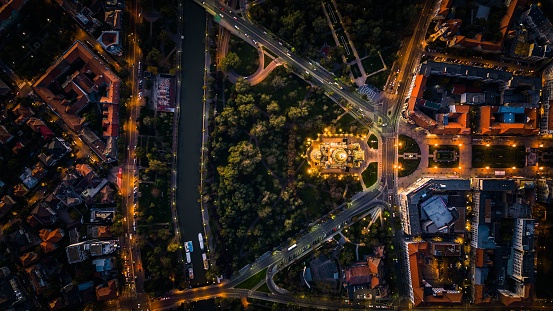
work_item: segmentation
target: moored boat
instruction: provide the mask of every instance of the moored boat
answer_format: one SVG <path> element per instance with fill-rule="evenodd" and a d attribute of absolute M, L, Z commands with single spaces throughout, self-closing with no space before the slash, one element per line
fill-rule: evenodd
<path fill-rule="evenodd" d="M 207 260 L 207 256 L 204 252 L 202 255 L 202 256 L 204 268 L 206 270 L 208 270 L 209 266 L 208 259 Z"/>
<path fill-rule="evenodd" d="M 204 249 L 204 242 L 202 233 L 198 233 L 198 238 L 201 251 L 202 250 Z"/>

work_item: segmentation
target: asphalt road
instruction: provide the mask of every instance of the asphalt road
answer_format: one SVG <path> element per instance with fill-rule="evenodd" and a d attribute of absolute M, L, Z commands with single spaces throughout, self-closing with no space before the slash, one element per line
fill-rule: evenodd
<path fill-rule="evenodd" d="M 268 294 L 232 288 L 264 269 L 269 268 L 268 276 L 272 277 L 276 272 L 290 265 L 313 249 L 318 247 L 347 227 L 355 222 L 352 217 L 356 216 L 360 219 L 378 209 L 386 206 L 385 202 L 375 199 L 380 195 L 381 189 L 376 189 L 372 191 L 360 193 L 349 203 L 345 203 L 340 207 L 341 211 L 326 221 L 315 224 L 304 234 L 294 240 L 295 247 L 289 250 L 290 244 L 283 245 L 276 249 L 263 255 L 253 263 L 247 266 L 225 283 L 186 290 L 174 293 L 169 299 L 156 301 L 151 303 L 152 310 L 160 310 L 173 307 L 183 302 L 204 300 L 216 297 L 234 297 L 245 296 L 278 302 L 291 302 L 294 298 L 286 294 Z M 326 308 L 333 309 L 337 307 L 348 307 L 349 305 L 335 301 L 301 299 L 300 302 L 305 302 L 307 306 L 315 306 L 319 308 Z"/>
<path fill-rule="evenodd" d="M 374 118 L 379 117 L 386 123 L 390 121 L 386 114 L 374 110 L 374 103 L 364 100 L 358 93 L 349 91 L 349 87 L 335 80 L 335 76 L 316 63 L 302 58 L 292 53 L 290 49 L 285 42 L 271 37 L 267 32 L 243 18 L 227 6 L 214 1 L 205 1 L 193 0 L 198 4 L 205 8 L 208 13 L 220 17 L 219 24 L 223 26 L 236 35 L 249 42 L 255 40 L 254 44 L 263 46 L 289 65 L 297 69 L 298 73 L 305 73 L 311 75 L 313 81 L 324 87 L 327 92 L 332 92 L 338 97 L 345 99 L 353 106 L 351 113 L 356 117 L 362 120 L 366 123 L 371 124 L 372 122 L 370 115 L 375 114 Z M 374 130 L 379 131 L 376 127 Z"/>
<path fill-rule="evenodd" d="M 131 66 L 131 83 L 132 97 L 128 100 L 127 105 L 129 119 L 121 122 L 124 126 L 126 130 L 125 132 L 128 145 L 126 152 L 126 162 L 123 166 L 121 188 L 121 192 L 125 209 L 123 223 L 123 228 L 125 235 L 123 244 L 125 247 L 124 254 L 126 255 L 125 266 L 125 276 L 132 281 L 126 284 L 120 299 L 121 305 L 130 308 L 135 308 L 140 302 L 143 306 L 147 300 L 146 295 L 141 295 L 144 291 L 144 273 L 140 251 L 136 244 L 138 236 L 137 233 L 137 221 L 140 221 L 135 216 L 136 209 L 138 201 L 138 169 L 135 151 L 138 139 L 138 132 L 136 120 L 138 118 L 140 110 L 140 100 L 138 94 L 139 90 L 138 83 L 141 77 L 138 66 L 142 56 L 136 39 L 136 24 L 140 17 L 139 8 L 136 1 L 131 1 L 129 8 L 131 20 L 131 38 L 135 37 L 129 44 L 130 53 L 127 61 Z"/>

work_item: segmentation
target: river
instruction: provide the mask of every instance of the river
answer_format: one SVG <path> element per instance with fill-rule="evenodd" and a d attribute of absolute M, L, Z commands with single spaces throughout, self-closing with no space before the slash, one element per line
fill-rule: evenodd
<path fill-rule="evenodd" d="M 194 279 L 190 281 L 193 287 L 202 286 L 208 284 L 205 276 L 198 239 L 198 233 L 203 232 L 203 227 L 198 188 L 200 181 L 200 155 L 202 135 L 203 98 L 204 46 L 204 38 L 206 19 L 205 10 L 191 0 L 186 0 L 184 4 L 184 37 L 182 57 L 182 64 L 180 112 L 178 143 L 177 180 L 177 190 L 176 198 L 181 235 L 184 241 L 193 240 L 194 249 L 192 256 L 192 262 L 194 269 Z M 196 303 L 196 308 L 203 310 L 216 310 L 213 301 Z"/>

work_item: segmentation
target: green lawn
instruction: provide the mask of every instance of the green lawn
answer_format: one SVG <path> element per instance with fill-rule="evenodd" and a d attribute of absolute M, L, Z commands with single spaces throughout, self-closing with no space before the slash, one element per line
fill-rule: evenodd
<path fill-rule="evenodd" d="M 350 69 L 351 69 L 352 75 L 353 73 L 354 78 L 358 78 L 361 77 L 361 72 L 358 65 L 356 64 L 358 63 L 356 63 L 352 65 Z"/>
<path fill-rule="evenodd" d="M 482 145 L 474 145 L 472 148 L 472 168 L 484 168 L 488 166 L 491 168 L 508 168 L 512 167 L 523 168 L 526 162 L 526 155 L 525 146 L 516 146 L 516 147 L 501 145 L 493 145 L 489 147 Z"/>
<path fill-rule="evenodd" d="M 420 148 L 416 141 L 410 137 L 405 135 L 399 135 L 398 138 L 398 154 L 411 153 L 416 153 L 420 155 L 421 153 Z"/>
<path fill-rule="evenodd" d="M 240 64 L 234 69 L 237 74 L 244 76 L 248 76 L 254 73 L 258 69 L 259 63 L 259 56 L 256 48 L 246 42 L 235 36 L 232 36 L 231 40 L 230 51 L 235 52 L 238 56 L 240 60 Z"/>
<path fill-rule="evenodd" d="M 274 59 L 270 57 L 267 53 L 268 52 L 264 53 L 264 67 L 267 67 L 273 60 Z"/>
<path fill-rule="evenodd" d="M 256 291 L 257 291 L 268 293 L 272 293 L 271 292 L 268 287 L 267 284 L 268 283 L 266 283 L 262 284 L 259 288 L 258 287 Z"/>
<path fill-rule="evenodd" d="M 540 148 L 538 152 L 538 162 L 540 166 L 553 167 L 553 148 Z"/>
<path fill-rule="evenodd" d="M 377 137 L 373 134 L 371 134 L 367 142 L 370 148 L 374 149 L 378 149 L 378 141 Z"/>
<path fill-rule="evenodd" d="M 398 164 L 400 168 L 398 171 L 398 177 L 404 177 L 409 175 L 416 171 L 421 161 L 420 158 L 414 159 L 410 159 L 398 158 Z"/>
<path fill-rule="evenodd" d="M 366 73 L 369 74 L 378 70 L 382 69 L 383 67 L 382 61 L 378 55 L 374 55 L 363 59 L 361 62 Z"/>
<path fill-rule="evenodd" d="M 383 71 L 368 77 L 367 78 L 365 82 L 367 84 L 368 84 L 372 85 L 381 90 L 383 89 L 385 84 L 386 84 L 390 71 L 389 69 L 384 71 Z"/>
<path fill-rule="evenodd" d="M 449 168 L 454 168 L 459 167 L 459 147 L 455 145 L 441 145 L 437 146 L 433 145 L 429 145 L 429 162 L 428 167 Z M 436 151 L 436 158 L 431 157 Z M 455 160 L 455 154 L 457 154 L 457 158 Z M 440 159 L 442 161 L 436 161 Z"/>
<path fill-rule="evenodd" d="M 268 268 L 265 268 L 246 280 L 239 284 L 235 286 L 235 288 L 246 289 L 251 289 L 260 282 L 265 279 L 267 271 Z"/>
<path fill-rule="evenodd" d="M 371 162 L 368 166 L 362 173 L 362 175 L 363 181 L 366 187 L 370 187 L 371 186 L 377 182 L 378 172 L 378 163 L 376 162 Z"/>

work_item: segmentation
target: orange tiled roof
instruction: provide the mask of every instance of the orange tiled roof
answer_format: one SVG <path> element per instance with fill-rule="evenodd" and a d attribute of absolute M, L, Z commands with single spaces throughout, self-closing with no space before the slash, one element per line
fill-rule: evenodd
<path fill-rule="evenodd" d="M 475 266 L 478 267 L 483 267 L 484 265 L 484 249 L 480 248 L 477 248 L 475 254 Z"/>
<path fill-rule="evenodd" d="M 440 15 L 444 17 L 447 15 L 451 7 L 451 5 L 453 2 L 453 0 L 442 0 L 440 4 L 440 9 L 439 7 L 438 15 Z"/>
<path fill-rule="evenodd" d="M 353 285 L 365 284 L 370 282 L 370 269 L 368 265 L 358 265 L 360 266 L 355 266 L 347 268 L 345 272 L 345 279 L 348 284 Z"/>
<path fill-rule="evenodd" d="M 100 99 L 103 103 L 107 102 L 115 105 L 119 104 L 119 89 L 121 81 L 113 72 L 103 65 L 87 47 L 79 41 L 76 41 L 53 65 L 48 68 L 47 72 L 34 83 L 33 90 L 54 110 L 60 114 L 65 123 L 73 130 L 78 131 L 82 129 L 82 120 L 76 113 L 88 103 L 88 97 L 77 87 L 77 83 L 86 83 L 80 77 L 66 86 L 67 91 L 70 89 L 78 93 L 77 101 L 71 104 L 61 96 L 57 96 L 48 88 L 68 65 L 74 63 L 77 59 L 81 59 L 85 64 L 74 73 L 76 77 L 85 72 L 90 72 L 96 76 L 92 79 L 96 85 L 89 86 L 92 91 L 100 84 L 106 84 L 107 96 Z M 115 124 L 114 120 L 110 121 Z"/>
<path fill-rule="evenodd" d="M 421 304 L 424 300 L 424 293 L 421 280 L 420 273 L 418 266 L 418 256 L 419 249 L 428 244 L 427 242 L 422 242 L 418 243 L 408 243 L 409 264 L 411 273 L 411 279 L 414 297 L 414 306 L 416 307 Z"/>
<path fill-rule="evenodd" d="M 415 81 L 415 84 L 411 93 L 411 97 L 409 98 L 408 107 L 408 111 L 414 111 L 415 106 L 417 97 L 418 98 L 422 98 L 424 91 L 424 90 L 426 83 L 427 77 L 421 74 L 417 74 Z"/>
<path fill-rule="evenodd" d="M 23 266 L 26 266 L 31 264 L 35 262 L 38 258 L 38 254 L 34 252 L 28 252 L 19 257 L 21 262 Z"/>
<path fill-rule="evenodd" d="M 369 269 L 371 274 L 378 274 L 378 268 L 381 261 L 381 258 L 369 257 L 368 260 Z"/>
<path fill-rule="evenodd" d="M 98 237 L 100 238 L 111 237 L 112 235 L 108 226 L 98 226 Z"/>
<path fill-rule="evenodd" d="M 499 30 L 502 34 L 501 39 L 496 42 L 486 41 L 482 41 L 482 34 L 477 34 L 474 39 L 468 38 L 464 36 L 459 35 L 455 37 L 455 43 L 460 44 L 466 47 L 480 47 L 485 50 L 492 51 L 500 51 L 503 43 L 505 39 L 507 31 L 512 19 L 515 10 L 518 4 L 518 0 L 512 0 L 508 8 L 506 13 L 503 17 L 501 21 Z"/>
<path fill-rule="evenodd" d="M 15 186 L 14 187 L 14 195 L 19 197 L 23 197 L 24 196 L 28 193 L 28 189 L 21 183 L 20 183 Z"/>
<path fill-rule="evenodd" d="M 49 306 L 51 311 L 55 311 L 63 309 L 64 305 L 61 298 L 58 298 L 54 300 L 49 302 Z"/>
<path fill-rule="evenodd" d="M 108 281 L 107 286 L 101 287 L 100 286 L 96 288 L 96 293 L 97 299 L 98 301 L 102 301 L 115 298 L 117 297 L 117 285 L 115 281 L 116 280 L 112 280 Z"/>
<path fill-rule="evenodd" d="M 497 121 L 493 115 L 495 113 L 499 111 L 499 106 L 480 106 L 480 119 L 479 134 L 486 135 L 533 135 L 539 132 L 537 116 L 537 108 L 526 108 L 524 111 L 527 121 L 524 123 L 505 123 Z"/>
<path fill-rule="evenodd" d="M 43 229 L 39 231 L 39 235 L 42 240 L 46 242 L 50 242 L 54 243 L 58 242 L 63 238 L 65 234 L 64 233 L 60 228 L 57 228 L 53 230 Z"/>
<path fill-rule="evenodd" d="M 43 249 L 44 253 L 48 253 L 58 248 L 56 246 L 54 243 L 44 241 L 40 243 L 41 248 Z"/>
<path fill-rule="evenodd" d="M 89 176 L 87 175 L 93 172 L 92 166 L 91 168 L 88 164 L 77 164 L 75 167 L 75 168 L 80 175 L 84 177 Z"/>

